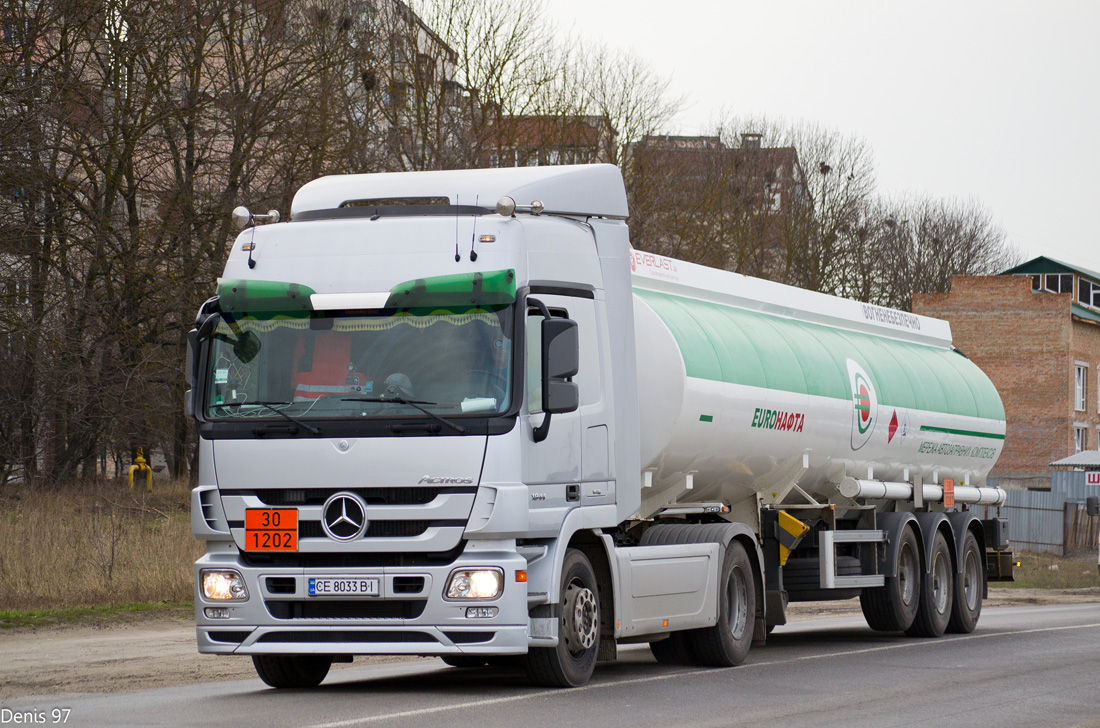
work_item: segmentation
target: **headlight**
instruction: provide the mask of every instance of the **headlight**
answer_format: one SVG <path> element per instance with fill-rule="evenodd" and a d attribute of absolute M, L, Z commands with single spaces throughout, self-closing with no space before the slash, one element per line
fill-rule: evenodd
<path fill-rule="evenodd" d="M 202 570 L 200 575 L 203 595 L 206 599 L 221 601 L 242 601 L 248 599 L 248 593 L 242 577 L 238 572 L 230 570 Z"/>
<path fill-rule="evenodd" d="M 478 599 L 483 600 L 496 599 L 503 591 L 503 572 L 498 569 L 471 569 L 452 572 L 449 579 L 445 595 L 447 599 Z"/>

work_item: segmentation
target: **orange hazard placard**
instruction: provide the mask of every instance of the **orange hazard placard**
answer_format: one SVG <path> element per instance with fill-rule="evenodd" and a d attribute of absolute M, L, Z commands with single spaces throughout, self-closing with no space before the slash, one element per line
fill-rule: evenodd
<path fill-rule="evenodd" d="M 948 478 L 944 480 L 943 487 L 943 504 L 945 508 L 950 508 L 955 506 L 955 483 L 954 479 Z"/>
<path fill-rule="evenodd" d="M 298 509 L 245 509 L 245 550 L 250 551 L 298 551 Z"/>

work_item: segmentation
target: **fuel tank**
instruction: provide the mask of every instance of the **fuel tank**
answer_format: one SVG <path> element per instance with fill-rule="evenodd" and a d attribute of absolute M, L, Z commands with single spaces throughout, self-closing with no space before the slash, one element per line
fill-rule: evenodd
<path fill-rule="evenodd" d="M 977 366 L 951 346 L 950 327 L 946 322 L 635 251 L 632 258 L 643 483 L 641 517 L 647 517 L 671 503 L 722 502 L 732 504 L 760 495 L 763 502 L 777 503 L 804 493 L 823 502 L 837 494 L 837 484 L 845 477 L 903 482 L 919 477 L 927 484 L 953 478 L 960 485 L 982 486 L 1002 449 L 1005 432 L 1004 408 L 994 385 Z"/>

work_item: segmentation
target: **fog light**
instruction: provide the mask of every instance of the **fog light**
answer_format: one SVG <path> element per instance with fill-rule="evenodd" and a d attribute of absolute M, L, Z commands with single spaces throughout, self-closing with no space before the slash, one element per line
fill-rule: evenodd
<path fill-rule="evenodd" d="M 447 599 L 494 599 L 501 595 L 503 587 L 503 572 L 498 569 L 471 569 L 452 572 L 449 579 L 445 595 Z"/>
<path fill-rule="evenodd" d="M 242 601 L 248 599 L 248 593 L 242 577 L 238 572 L 230 570 L 202 570 L 200 575 L 203 595 L 206 599 L 221 601 Z"/>
<path fill-rule="evenodd" d="M 211 607 L 206 607 L 204 611 L 205 616 L 210 619 L 228 619 L 230 615 L 229 609 L 224 607 L 217 608 Z"/>
<path fill-rule="evenodd" d="M 466 611 L 466 618 L 491 618 L 496 616 L 498 612 L 498 607 L 469 607 Z"/>

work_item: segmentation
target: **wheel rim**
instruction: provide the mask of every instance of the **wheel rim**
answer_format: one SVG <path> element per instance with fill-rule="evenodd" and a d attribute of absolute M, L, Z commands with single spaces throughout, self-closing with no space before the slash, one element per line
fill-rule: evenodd
<path fill-rule="evenodd" d="M 743 634 L 748 620 L 747 607 L 747 582 L 744 574 L 740 568 L 735 567 L 731 572 L 726 591 L 728 624 L 734 638 L 739 639 Z"/>
<path fill-rule="evenodd" d="M 964 566 L 963 587 L 964 598 L 967 608 L 972 611 L 976 609 L 978 598 L 978 587 L 981 579 L 976 553 L 972 550 L 967 552 Z"/>
<path fill-rule="evenodd" d="M 917 585 L 917 571 L 915 554 L 911 546 L 905 544 L 900 555 L 898 567 L 898 579 L 901 597 L 904 604 L 909 605 L 913 604 L 916 597 Z"/>
<path fill-rule="evenodd" d="M 948 582 L 949 572 L 947 565 L 947 560 L 942 552 L 938 552 L 935 556 L 933 568 L 932 581 L 932 587 L 935 611 L 942 614 L 947 610 L 949 586 Z"/>
<path fill-rule="evenodd" d="M 577 582 L 571 582 L 566 590 L 563 614 L 564 637 L 568 650 L 575 655 L 583 652 L 595 645 L 598 628 L 598 608 L 596 598 L 592 590 Z"/>

